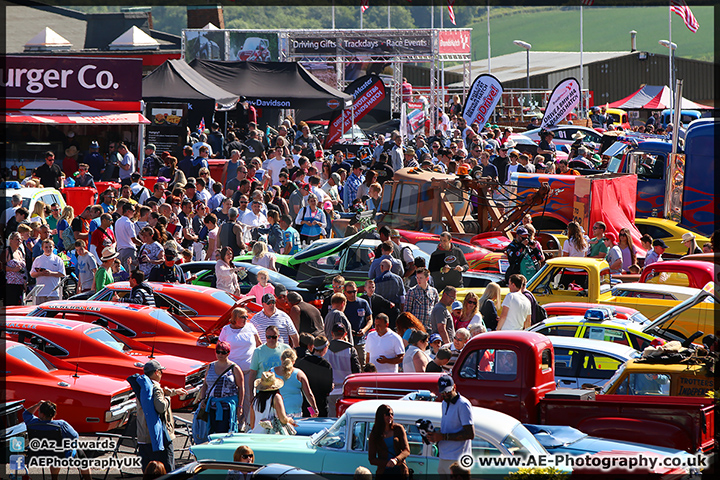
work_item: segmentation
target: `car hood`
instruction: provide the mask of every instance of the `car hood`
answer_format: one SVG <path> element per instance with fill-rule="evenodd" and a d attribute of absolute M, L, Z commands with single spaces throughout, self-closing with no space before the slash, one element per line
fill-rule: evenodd
<path fill-rule="evenodd" d="M 710 282 L 694 296 L 683 301 L 665 312 L 659 316 L 649 325 L 645 327 L 642 331 L 647 334 L 659 337 L 669 341 L 675 340 L 682 341 L 686 340 L 682 338 L 677 338 L 667 331 L 671 330 L 672 324 L 678 317 L 683 312 L 703 302 L 708 298 L 712 298 L 716 305 L 720 305 L 720 297 L 718 294 L 717 286 L 712 282 Z M 704 332 L 707 334 L 713 332 Z"/>
<path fill-rule="evenodd" d="M 357 242 L 361 240 L 371 231 L 376 230 L 376 225 L 369 225 L 352 236 L 340 239 L 334 239 L 330 241 L 312 245 L 297 253 L 288 259 L 288 265 L 294 267 L 298 265 L 332 255 L 347 248 Z"/>

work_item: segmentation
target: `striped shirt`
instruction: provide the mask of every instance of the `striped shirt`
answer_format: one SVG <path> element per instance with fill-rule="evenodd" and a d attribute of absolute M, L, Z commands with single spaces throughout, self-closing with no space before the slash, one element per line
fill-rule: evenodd
<path fill-rule="evenodd" d="M 263 343 L 266 343 L 266 329 L 271 326 L 275 326 L 278 328 L 280 337 L 279 341 L 286 344 L 290 345 L 290 335 L 297 335 L 298 333 L 290 317 L 284 312 L 278 309 L 276 309 L 275 313 L 268 317 L 263 311 L 258 312 L 252 317 L 251 322 L 256 328 L 260 338 Z"/>

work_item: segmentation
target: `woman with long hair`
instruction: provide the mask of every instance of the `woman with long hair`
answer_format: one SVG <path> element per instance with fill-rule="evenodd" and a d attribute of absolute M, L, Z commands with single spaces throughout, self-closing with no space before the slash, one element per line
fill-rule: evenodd
<path fill-rule="evenodd" d="M 216 280 L 216 288 L 239 297 L 242 295 L 236 273 L 239 271 L 244 270 L 242 267 L 233 267 L 233 260 L 234 254 L 231 247 L 226 246 L 221 249 L 215 266 Z"/>
<path fill-rule="evenodd" d="M 256 241 L 253 245 L 252 250 L 253 256 L 252 260 L 252 264 L 261 266 L 273 271 L 277 272 L 276 263 L 275 265 L 276 258 L 273 254 L 269 252 L 268 248 L 266 243 L 262 241 Z"/>
<path fill-rule="evenodd" d="M 9 237 L 8 246 L 5 251 L 6 290 L 5 305 L 24 305 L 24 297 L 27 284 L 27 277 L 26 254 L 22 242 L 20 233 L 16 232 L 12 232 Z"/>
<path fill-rule="evenodd" d="M 296 223 L 302 225 L 300 233 L 302 241 L 308 242 L 312 242 L 320 238 L 326 226 L 326 214 L 319 208 L 317 195 L 309 192 L 307 199 L 308 205 L 300 208 L 295 220 Z"/>
<path fill-rule="evenodd" d="M 405 461 L 410 453 L 406 432 L 403 426 L 394 422 L 394 412 L 388 405 L 382 404 L 377 408 L 373 427 L 369 435 L 368 450 L 369 462 L 377 467 L 376 479 L 390 478 L 408 478 L 409 471 Z"/>
<path fill-rule="evenodd" d="M 168 188 L 171 192 L 177 187 L 183 187 L 187 184 L 187 180 L 183 171 L 177 168 L 178 162 L 177 158 L 173 156 L 169 156 L 165 158 L 165 162 L 166 168 L 164 172 L 170 181 Z"/>
<path fill-rule="evenodd" d="M 46 215 L 45 211 L 47 204 L 42 201 L 38 200 L 35 204 L 33 210 L 29 219 L 30 222 L 37 222 L 41 224 L 47 224 Z"/>
<path fill-rule="evenodd" d="M 396 332 L 403 338 L 403 342 L 406 348 L 408 347 L 411 333 L 413 329 L 427 333 L 426 327 L 422 323 L 415 315 L 409 312 L 404 312 L 399 314 L 396 320 Z"/>
<path fill-rule="evenodd" d="M 199 407 L 208 413 L 208 419 L 209 433 L 232 433 L 237 432 L 243 414 L 244 380 L 241 368 L 235 363 L 229 360 L 229 355 L 231 351 L 230 343 L 223 341 L 218 341 L 215 348 L 217 360 L 209 365 L 199 395 L 202 400 Z"/>
<path fill-rule="evenodd" d="M 623 228 L 619 231 L 618 238 L 618 245 L 622 253 L 623 260 L 622 265 L 622 270 L 627 271 L 630 266 L 637 264 L 637 256 L 635 247 L 633 243 L 631 234 L 629 228 Z"/>
<path fill-rule="evenodd" d="M 296 425 L 294 419 L 286 414 L 283 398 L 279 391 L 284 386 L 284 381 L 277 378 L 273 372 L 269 371 L 262 373 L 261 377 L 255 381 L 255 386 L 257 393 L 252 403 L 252 408 L 250 412 L 250 424 L 253 427 L 249 433 L 264 434 L 288 434 L 287 425 Z"/>
<path fill-rule="evenodd" d="M 687 232 L 682 235 L 682 242 L 688 249 L 686 255 L 697 254 L 702 253 L 702 249 L 698 245 L 695 234 L 691 232 Z"/>
<path fill-rule="evenodd" d="M 492 282 L 487 285 L 483 294 L 480 298 L 478 302 L 483 320 L 487 330 L 496 330 L 497 327 L 498 313 L 501 309 L 501 289 L 498 283 Z"/>
<path fill-rule="evenodd" d="M 461 328 L 467 328 L 472 324 L 480 324 L 484 325 L 482 317 L 479 311 L 479 303 L 477 295 L 473 292 L 468 292 L 463 301 L 463 307 L 459 318 L 455 323 L 455 330 L 459 330 Z"/>
<path fill-rule="evenodd" d="M 65 246 L 62 239 L 62 233 L 65 229 L 70 228 L 70 224 L 75 217 L 73 206 L 68 205 L 63 208 L 62 212 L 56 226 L 57 233 L 60 240 L 57 246 L 58 251 L 64 251 L 68 249 L 72 249 L 75 245 Z"/>
<path fill-rule="evenodd" d="M 572 221 L 568 224 L 567 231 L 568 238 L 563 246 L 562 255 L 564 257 L 572 256 L 577 257 L 584 257 L 586 256 L 588 244 L 581 231 L 580 226 L 577 222 Z"/>
<path fill-rule="evenodd" d="M 427 333 L 419 330 L 411 330 L 409 345 L 403 358 L 402 365 L 403 373 L 424 372 L 430 359 L 427 353 L 427 349 L 429 345 L 428 341 L 429 337 Z"/>
<path fill-rule="evenodd" d="M 281 355 L 281 365 L 272 369 L 277 377 L 283 379 L 284 383 L 278 392 L 282 395 L 287 415 L 298 418 L 303 416 L 302 406 L 304 394 L 310 406 L 314 411 L 313 417 L 317 417 L 318 407 L 309 384 L 309 380 L 304 372 L 294 367 L 297 357 L 296 349 L 286 349 Z"/>
<path fill-rule="evenodd" d="M 160 243 L 160 236 L 157 230 L 151 227 L 148 226 L 141 228 L 139 236 L 143 244 L 138 250 L 137 256 L 138 258 L 138 268 L 145 274 L 145 278 L 149 277 L 150 272 L 155 265 L 161 265 L 165 260 L 164 251 L 163 247 Z"/>
<path fill-rule="evenodd" d="M 217 218 L 215 214 L 211 213 L 204 217 L 203 222 L 208 231 L 207 239 L 208 238 L 207 260 L 216 260 L 217 258 L 218 239 L 219 229 L 217 225 Z"/>

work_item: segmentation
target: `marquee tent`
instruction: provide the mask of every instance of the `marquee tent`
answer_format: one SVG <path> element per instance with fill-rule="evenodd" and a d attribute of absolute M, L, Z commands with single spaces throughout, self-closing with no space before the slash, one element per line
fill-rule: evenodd
<path fill-rule="evenodd" d="M 208 80 L 218 86 L 237 95 L 245 96 L 249 102 L 257 107 L 295 109 L 326 107 L 328 112 L 350 107 L 352 103 L 352 96 L 342 92 L 320 81 L 309 73 L 303 66 L 295 62 L 249 62 L 235 61 L 231 62 L 195 59 L 189 64 L 193 69 Z"/>
<path fill-rule="evenodd" d="M 609 108 L 631 109 L 641 109 L 656 110 L 668 108 L 672 105 L 672 92 L 668 86 L 653 86 L 645 85 L 631 95 L 621 100 L 607 104 Z M 694 102 L 683 97 L 681 100 L 681 109 L 712 109 L 712 107 Z"/>

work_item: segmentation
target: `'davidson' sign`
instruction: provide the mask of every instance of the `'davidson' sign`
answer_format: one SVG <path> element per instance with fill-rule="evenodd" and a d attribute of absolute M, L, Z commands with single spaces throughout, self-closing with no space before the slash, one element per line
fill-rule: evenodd
<path fill-rule="evenodd" d="M 89 57 L 21 56 L 4 56 L 4 66 L 0 69 L 0 85 L 4 90 L 5 98 L 46 98 L 66 100 L 93 100 L 138 101 L 142 99 L 142 59 L 99 58 Z"/>

